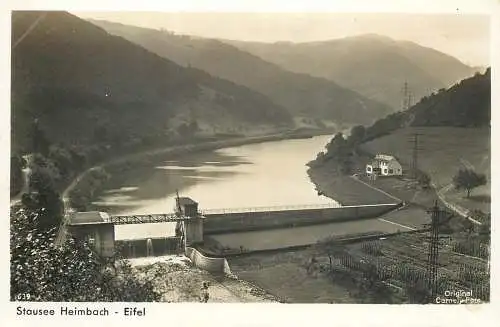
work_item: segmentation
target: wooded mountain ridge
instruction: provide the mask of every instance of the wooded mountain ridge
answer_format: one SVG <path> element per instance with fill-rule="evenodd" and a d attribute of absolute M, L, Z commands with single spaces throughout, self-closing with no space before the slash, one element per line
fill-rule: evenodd
<path fill-rule="evenodd" d="M 292 117 L 284 107 L 274 103 L 262 94 L 194 68 L 184 68 L 120 37 L 111 35 L 99 27 L 66 12 L 17 11 L 12 13 L 12 62 L 12 90 L 11 109 L 13 150 L 30 151 L 32 140 L 30 128 L 35 118 L 52 143 L 70 144 L 121 143 L 140 141 L 149 137 L 166 137 L 172 133 L 176 134 L 179 126 L 226 126 L 275 126 L 292 124 Z"/>
<path fill-rule="evenodd" d="M 377 121 L 372 125 L 366 129 L 364 140 L 370 140 L 388 134 L 397 129 L 409 126 L 437 126 L 460 127 L 483 127 L 490 126 L 491 120 L 491 68 L 488 68 L 484 74 L 477 73 L 472 77 L 463 80 L 446 90 L 443 89 L 428 96 L 424 97 L 416 104 L 408 110 L 395 113 Z"/>

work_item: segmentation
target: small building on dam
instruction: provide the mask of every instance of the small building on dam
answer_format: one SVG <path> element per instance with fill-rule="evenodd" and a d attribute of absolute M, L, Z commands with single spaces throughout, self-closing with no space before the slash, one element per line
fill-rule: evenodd
<path fill-rule="evenodd" d="M 108 258 L 115 256 L 115 233 L 114 224 L 107 213 L 94 211 L 92 212 L 79 212 L 72 215 L 68 224 L 68 231 L 74 238 L 88 242 L 101 257 Z"/>

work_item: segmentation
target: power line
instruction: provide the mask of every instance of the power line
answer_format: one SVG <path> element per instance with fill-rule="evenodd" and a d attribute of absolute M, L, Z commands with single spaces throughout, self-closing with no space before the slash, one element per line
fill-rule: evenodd
<path fill-rule="evenodd" d="M 48 13 L 42 13 L 41 15 L 37 17 L 37 18 L 28 28 L 18 39 L 12 46 L 12 50 L 14 50 L 21 41 L 23 41 L 24 38 L 28 36 L 28 35 L 38 24 L 47 14 Z"/>
<path fill-rule="evenodd" d="M 409 109 L 412 105 L 413 99 L 413 94 L 411 89 L 407 81 L 405 81 L 403 85 L 402 94 L 403 92 L 402 110 L 405 111 Z"/>
<path fill-rule="evenodd" d="M 413 133 L 413 137 L 410 141 L 412 144 L 412 158 L 410 164 L 411 175 L 412 179 L 416 180 L 418 176 L 418 153 L 421 149 L 419 146 L 419 138 L 422 134 L 417 133 Z"/>
<path fill-rule="evenodd" d="M 407 109 L 411 108 L 413 104 L 412 105 L 413 99 L 413 93 L 410 91 L 409 90 L 408 96 L 408 100 Z"/>

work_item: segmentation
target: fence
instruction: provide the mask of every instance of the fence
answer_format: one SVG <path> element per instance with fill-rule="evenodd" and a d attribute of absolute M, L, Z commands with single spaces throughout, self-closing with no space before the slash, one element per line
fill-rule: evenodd
<path fill-rule="evenodd" d="M 223 214 L 240 213 L 263 212 L 283 211 L 294 210 L 320 209 L 339 208 L 343 206 L 335 202 L 325 204 L 312 204 L 296 205 L 274 206 L 251 207 L 235 208 L 228 208 L 210 209 L 200 210 L 200 214 L 204 215 Z"/>
<path fill-rule="evenodd" d="M 189 217 L 183 216 L 179 216 L 174 213 L 169 213 L 165 214 L 155 214 L 133 215 L 128 215 L 110 216 L 109 221 L 116 225 L 129 224 L 154 223 L 171 222 L 175 222 L 189 220 Z"/>
<path fill-rule="evenodd" d="M 368 271 L 370 267 L 375 268 L 374 272 L 379 280 L 398 284 L 407 292 L 409 288 L 419 285 L 426 287 L 428 280 L 428 274 L 425 267 L 415 266 L 408 264 L 395 263 L 391 264 L 382 263 L 377 260 L 369 262 L 360 258 L 356 258 L 347 252 L 336 256 L 336 258 L 339 263 L 342 270 L 349 270 L 361 272 Z M 447 274 L 438 273 L 437 284 L 437 293 L 446 296 L 446 292 L 461 290 L 471 292 L 471 297 L 486 301 L 490 301 L 490 293 L 489 272 L 474 266 L 464 264 L 460 266 L 458 273 L 460 280 L 452 280 Z"/>

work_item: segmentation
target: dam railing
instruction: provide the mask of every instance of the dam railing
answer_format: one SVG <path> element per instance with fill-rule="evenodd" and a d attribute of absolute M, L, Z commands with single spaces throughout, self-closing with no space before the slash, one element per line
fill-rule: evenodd
<path fill-rule="evenodd" d="M 183 221 L 191 219 L 185 216 L 179 216 L 174 213 L 169 213 L 167 214 L 154 214 L 132 215 L 124 215 L 110 216 L 108 221 L 116 225 L 131 224 L 153 223 L 172 222 Z"/>
<path fill-rule="evenodd" d="M 342 207 L 340 204 L 333 202 L 332 203 L 322 204 L 315 204 L 295 205 L 273 206 L 250 207 L 236 208 L 226 208 L 210 209 L 206 209 L 200 210 L 200 214 L 204 215 L 217 214 L 245 213 L 250 212 L 264 212 L 281 211 L 296 210 L 319 209 L 325 209 L 338 208 Z"/>

